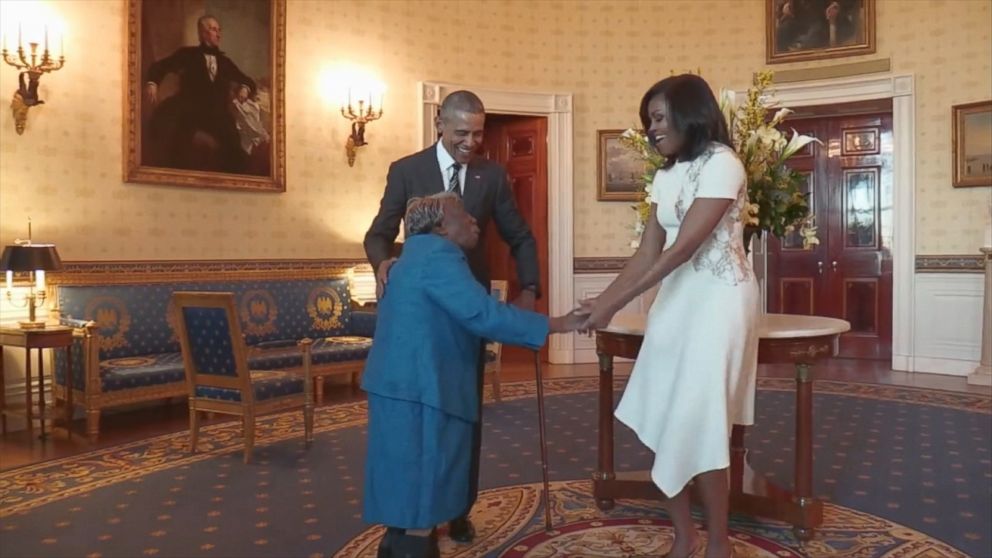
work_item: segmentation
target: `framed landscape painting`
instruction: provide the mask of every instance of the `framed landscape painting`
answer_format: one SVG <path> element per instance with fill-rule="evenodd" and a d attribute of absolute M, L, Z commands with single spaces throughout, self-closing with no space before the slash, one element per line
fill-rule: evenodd
<path fill-rule="evenodd" d="M 285 122 L 284 118 L 285 0 L 171 0 L 127 0 L 127 53 L 124 122 L 124 181 L 196 187 L 280 192 L 285 190 Z"/>
<path fill-rule="evenodd" d="M 766 0 L 766 62 L 773 63 L 801 61 L 869 54 L 876 52 L 875 29 L 875 0 Z"/>
<path fill-rule="evenodd" d="M 992 100 L 952 106 L 953 185 L 955 187 L 971 187 L 992 186 Z"/>
<path fill-rule="evenodd" d="M 643 176 L 645 172 L 645 164 L 634 152 L 620 144 L 619 139 L 624 130 L 598 130 L 598 188 L 597 201 L 639 201 L 644 198 Z"/>

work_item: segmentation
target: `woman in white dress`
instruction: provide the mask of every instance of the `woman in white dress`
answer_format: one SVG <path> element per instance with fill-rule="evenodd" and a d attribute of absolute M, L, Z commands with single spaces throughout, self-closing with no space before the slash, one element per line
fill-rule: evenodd
<path fill-rule="evenodd" d="M 694 480 L 703 501 L 707 526 L 706 558 L 725 558 L 732 554 L 728 531 L 728 492 L 729 442 L 732 424 L 752 425 L 757 353 L 757 321 L 759 297 L 755 276 L 743 248 L 743 221 L 747 206 L 746 174 L 732 146 L 724 117 L 709 86 L 698 76 L 687 74 L 666 78 L 650 88 L 641 101 L 640 118 L 655 148 L 666 157 L 666 165 L 658 171 L 649 190 L 650 216 L 639 247 L 618 277 L 599 297 L 581 303 L 590 314 L 584 328 L 605 328 L 615 313 L 637 296 L 661 282 L 657 297 L 649 312 L 643 343 L 624 394 L 614 414 L 656 454 L 650 477 L 668 498 L 667 505 L 674 525 L 675 539 L 668 556 L 684 558 L 697 552 L 703 543 L 691 520 L 688 483 Z"/>

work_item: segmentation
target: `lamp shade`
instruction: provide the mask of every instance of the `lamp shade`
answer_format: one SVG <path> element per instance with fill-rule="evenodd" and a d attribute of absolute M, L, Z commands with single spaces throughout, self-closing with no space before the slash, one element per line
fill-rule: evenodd
<path fill-rule="evenodd" d="M 41 270 L 47 271 L 61 269 L 62 263 L 54 244 L 31 244 L 29 245 L 9 245 L 4 248 L 0 263 L 0 271 L 14 271 L 19 272 Z"/>

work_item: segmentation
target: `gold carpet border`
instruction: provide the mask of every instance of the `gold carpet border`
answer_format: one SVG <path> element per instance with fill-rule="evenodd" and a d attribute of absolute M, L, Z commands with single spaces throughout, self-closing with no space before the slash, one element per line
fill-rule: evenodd
<path fill-rule="evenodd" d="M 107 486 L 242 450 L 243 442 L 240 425 L 233 421 L 201 428 L 197 454 L 188 453 L 188 431 L 182 431 L 0 472 L 0 518 Z M 970 412 L 992 414 L 992 396 L 909 387 L 820 380 L 815 383 L 815 392 L 947 408 Z M 296 438 L 302 444 L 302 418 L 300 412 L 286 412 L 258 418 L 256 429 L 256 448 Z M 330 432 L 366 424 L 366 403 L 361 401 L 316 408 L 315 433 Z M 598 376 L 544 380 L 546 395 L 565 395 L 598 391 Z M 502 384 L 502 398 L 508 400 L 528 398 L 537 395 L 534 382 L 525 381 Z M 789 391 L 794 390 L 794 380 L 786 378 L 759 378 L 758 385 L 762 390 Z M 614 382 L 614 389 L 622 389 L 627 379 L 617 378 Z M 491 401 L 491 395 L 487 388 L 487 401 Z"/>

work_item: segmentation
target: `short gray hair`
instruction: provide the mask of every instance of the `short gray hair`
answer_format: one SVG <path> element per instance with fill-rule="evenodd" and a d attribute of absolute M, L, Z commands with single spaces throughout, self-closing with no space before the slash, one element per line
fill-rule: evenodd
<path fill-rule="evenodd" d="M 445 214 L 445 203 L 449 200 L 455 200 L 460 202 L 460 198 L 453 192 L 448 191 L 424 197 L 413 197 L 407 203 L 406 213 L 404 219 L 406 231 L 406 236 L 412 236 L 420 234 L 430 233 L 443 222 Z"/>
<path fill-rule="evenodd" d="M 472 114 L 484 114 L 485 110 L 484 106 L 480 98 L 475 94 L 466 90 L 461 90 L 450 93 L 442 102 L 440 109 L 440 115 L 443 120 L 450 120 L 456 112 L 464 112 Z"/>

